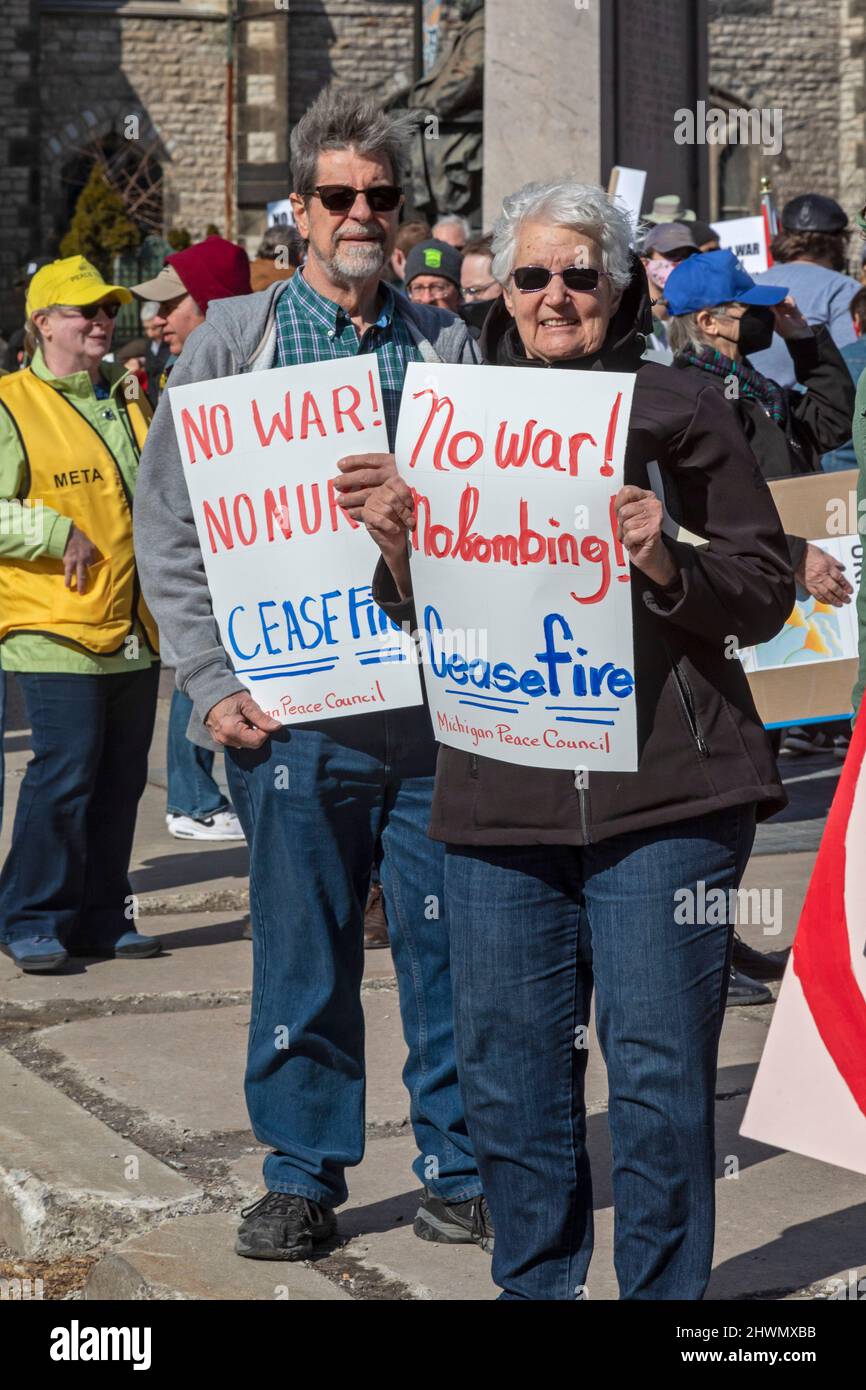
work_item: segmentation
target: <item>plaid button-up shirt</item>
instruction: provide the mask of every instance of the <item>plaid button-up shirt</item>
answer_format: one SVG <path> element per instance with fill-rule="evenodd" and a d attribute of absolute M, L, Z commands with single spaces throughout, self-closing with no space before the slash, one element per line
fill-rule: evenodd
<path fill-rule="evenodd" d="M 381 283 L 384 301 L 379 320 L 359 338 L 356 328 L 343 308 L 311 288 L 298 270 L 289 281 L 277 304 L 277 340 L 275 365 L 288 366 L 375 352 L 378 359 L 385 419 L 390 447 L 394 448 L 404 376 L 409 362 L 421 361 L 421 355 L 396 304 L 395 296 L 387 284 Z"/>

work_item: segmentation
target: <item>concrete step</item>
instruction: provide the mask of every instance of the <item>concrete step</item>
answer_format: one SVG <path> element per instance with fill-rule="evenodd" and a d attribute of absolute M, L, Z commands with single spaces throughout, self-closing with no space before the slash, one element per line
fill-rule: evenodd
<path fill-rule="evenodd" d="M 248 1131 L 249 1125 L 243 1090 L 249 1008 L 242 1006 L 154 1014 L 146 1013 L 90 1018 L 41 1030 L 34 1040 L 62 1058 L 76 1079 L 110 1101 L 123 1104 L 171 1128 L 199 1133 Z M 396 989 L 382 988 L 363 992 L 367 1031 L 367 1124 L 392 1126 L 407 1123 L 408 1098 L 400 1076 L 405 1055 Z"/>
<path fill-rule="evenodd" d="M 350 1294 L 317 1271 L 312 1263 L 259 1261 L 238 1257 L 233 1250 L 238 1217 L 230 1214 L 218 1213 L 181 1217 L 166 1222 L 146 1234 L 134 1237 L 105 1255 L 92 1269 L 83 1292 L 85 1300 L 226 1300 L 329 1301 L 350 1300 Z"/>
<path fill-rule="evenodd" d="M 164 954 L 140 961 L 84 958 L 72 959 L 62 973 L 24 974 L 8 956 L 0 956 L 0 1020 L 13 1020 L 54 1022 L 86 1013 L 148 1008 L 155 1012 L 191 1005 L 205 1007 L 221 997 L 248 998 L 251 972 L 251 943 L 241 938 L 242 917 L 231 913 L 188 914 L 141 920 L 137 925 L 144 934 L 161 938 Z"/>
<path fill-rule="evenodd" d="M 182 1176 L 112 1130 L 7 1054 L 0 1052 L 0 1242 L 22 1256 L 43 1258 L 86 1252 L 160 1220 L 170 1214 L 194 1209 L 202 1194 Z"/>

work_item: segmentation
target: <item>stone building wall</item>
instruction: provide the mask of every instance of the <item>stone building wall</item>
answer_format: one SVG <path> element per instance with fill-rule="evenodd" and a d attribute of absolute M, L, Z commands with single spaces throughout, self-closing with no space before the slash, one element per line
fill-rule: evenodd
<path fill-rule="evenodd" d="M 90 0 L 3 0 L 0 33 L 0 326 L 8 321 L 11 278 L 26 256 L 50 248 L 52 235 L 65 230 L 67 211 L 61 172 L 92 137 L 121 131 L 127 115 L 141 116 L 140 139 L 153 145 L 165 173 L 166 223 L 185 226 L 198 238 L 209 222 L 225 224 L 225 24 L 223 0 L 195 0 L 195 6 L 161 0 L 131 0 L 124 12 L 98 11 Z M 782 107 L 785 145 L 780 157 L 759 156 L 761 171 L 771 175 L 778 202 L 809 188 L 839 197 L 851 215 L 866 201 L 866 0 L 709 0 L 710 85 L 746 106 Z M 247 11 L 260 11 L 248 24 L 247 69 L 238 73 L 235 164 L 278 166 L 286 161 L 290 129 L 319 90 L 330 82 L 378 94 L 414 72 L 414 0 L 296 0 L 277 14 L 261 0 L 247 0 Z M 443 0 L 444 35 L 457 18 L 457 0 Z"/>
<path fill-rule="evenodd" d="M 36 0 L 4 0 L 0 28 L 0 330 L 10 331 L 18 325 L 23 297 L 12 288 L 16 275 L 31 254 L 38 252 L 40 243 L 38 221 L 35 210 L 38 205 L 38 133 L 39 115 L 36 78 L 39 39 Z"/>
<path fill-rule="evenodd" d="M 127 116 L 140 116 L 139 138 L 152 146 L 163 167 L 166 225 L 186 226 L 195 238 L 201 237 L 208 222 L 224 223 L 225 193 L 225 20 L 186 16 L 149 18 L 90 12 L 64 13 L 47 9 L 41 17 L 40 88 L 42 95 L 42 211 L 44 235 L 62 230 L 66 219 L 61 172 L 92 135 L 122 134 Z"/>
<path fill-rule="evenodd" d="M 811 190 L 839 198 L 851 215 L 866 199 L 866 172 L 864 168 L 864 0 L 710 0 L 709 51 L 709 84 L 748 107 L 780 107 L 783 113 L 783 152 L 777 156 L 760 156 L 761 170 L 770 176 L 778 205 L 800 192 Z"/>
<path fill-rule="evenodd" d="M 341 86 L 364 89 L 375 96 L 394 84 L 402 76 L 411 81 L 414 70 L 414 4 L 410 0 L 308 0 L 293 0 L 291 7 L 288 102 L 290 122 L 293 126 L 320 90 L 331 82 Z"/>

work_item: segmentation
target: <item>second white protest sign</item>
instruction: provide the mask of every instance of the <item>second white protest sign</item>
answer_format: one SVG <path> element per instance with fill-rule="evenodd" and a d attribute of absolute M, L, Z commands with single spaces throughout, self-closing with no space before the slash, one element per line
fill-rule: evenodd
<path fill-rule="evenodd" d="M 512 368 L 410 365 L 404 385 L 396 452 L 400 474 L 416 492 L 418 515 L 411 566 L 426 685 L 437 740 L 484 756 L 529 766 L 612 771 L 636 771 L 637 753 L 629 561 L 617 539 L 613 502 L 621 484 L 634 377 L 602 372 L 519 371 Z"/>

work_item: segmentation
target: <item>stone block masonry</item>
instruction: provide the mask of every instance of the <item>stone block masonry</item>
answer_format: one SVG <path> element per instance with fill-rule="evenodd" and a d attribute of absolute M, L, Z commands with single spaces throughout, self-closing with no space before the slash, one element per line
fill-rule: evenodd
<path fill-rule="evenodd" d="M 858 0 L 821 0 L 820 5 L 793 0 L 711 0 L 709 38 L 711 87 L 745 106 L 781 107 L 783 114 L 784 144 L 782 155 L 764 160 L 779 206 L 797 194 L 814 190 L 840 199 L 851 217 L 866 200 L 866 170 L 864 166 L 864 85 L 866 81 L 866 53 L 863 4 Z"/>
<path fill-rule="evenodd" d="M 225 106 L 225 22 L 196 18 L 123 18 L 120 14 L 44 13 L 41 24 L 40 85 L 43 113 L 42 147 L 43 173 L 42 213 L 44 234 L 63 232 L 68 221 L 68 200 L 63 177 L 80 148 L 87 127 L 97 136 L 123 132 L 125 117 L 137 113 L 142 119 L 142 135 L 151 121 L 157 132 L 155 153 L 163 167 L 166 224 L 187 227 L 195 239 L 201 238 L 208 222 L 224 222 Z M 96 120 L 90 125 L 87 112 Z"/>
<path fill-rule="evenodd" d="M 23 297 L 12 288 L 16 274 L 28 256 L 39 249 L 39 227 L 35 209 L 38 205 L 38 185 L 39 101 L 36 81 L 39 48 L 38 5 L 35 0 L 4 0 L 0 30 L 0 331 L 9 332 L 18 326 L 23 308 Z"/>

